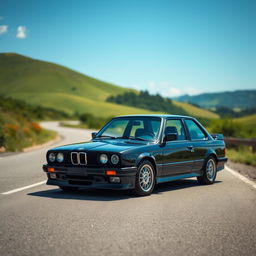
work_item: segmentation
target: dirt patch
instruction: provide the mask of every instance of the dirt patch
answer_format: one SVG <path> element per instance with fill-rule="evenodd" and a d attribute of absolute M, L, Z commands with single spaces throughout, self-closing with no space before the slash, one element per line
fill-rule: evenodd
<path fill-rule="evenodd" d="M 251 180 L 256 182 L 256 167 L 244 164 L 232 162 L 233 161 L 229 160 L 228 159 L 227 166 L 241 174 L 245 176 Z"/>

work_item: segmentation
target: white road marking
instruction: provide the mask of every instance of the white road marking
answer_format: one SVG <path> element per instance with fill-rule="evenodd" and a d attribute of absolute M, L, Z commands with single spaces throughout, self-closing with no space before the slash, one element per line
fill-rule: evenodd
<path fill-rule="evenodd" d="M 39 182 L 34 184 L 19 188 L 5 192 L 1 193 L 3 195 L 7 195 L 21 191 L 34 187 L 41 185 L 46 183 L 46 180 Z"/>
<path fill-rule="evenodd" d="M 225 169 L 235 176 L 236 177 L 243 181 L 244 182 L 250 185 L 254 188 L 256 189 L 256 183 L 250 180 L 246 177 L 237 172 L 230 168 L 226 166 L 225 165 Z"/>

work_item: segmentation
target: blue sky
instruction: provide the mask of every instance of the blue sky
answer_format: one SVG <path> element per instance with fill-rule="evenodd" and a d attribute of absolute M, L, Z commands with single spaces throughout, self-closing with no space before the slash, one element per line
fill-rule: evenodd
<path fill-rule="evenodd" d="M 141 89 L 147 89 L 152 93 L 159 92 L 163 95 L 173 97 L 186 93 L 191 94 L 228 90 L 247 89 L 256 89 L 256 1 L 243 0 L 239 1 L 209 0 L 196 1 L 192 0 L 162 1 L 139 0 L 133 1 L 111 0 L 71 1 L 1 0 L 0 17 L 0 52 L 15 52 L 39 59 L 58 63 L 99 79 L 123 86 Z"/>

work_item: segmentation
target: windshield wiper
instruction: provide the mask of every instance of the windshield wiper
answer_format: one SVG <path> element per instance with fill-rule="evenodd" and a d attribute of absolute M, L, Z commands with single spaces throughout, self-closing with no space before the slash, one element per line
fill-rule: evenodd
<path fill-rule="evenodd" d="M 119 138 L 128 139 L 137 140 L 144 141 L 148 141 L 148 140 L 141 138 L 133 136 L 124 136 L 120 137 L 116 137 Z"/>
<path fill-rule="evenodd" d="M 118 139 L 126 139 L 137 140 L 144 141 L 148 141 L 148 140 L 141 138 L 133 136 L 126 136 L 116 137 L 108 135 L 100 135 L 102 136 L 98 136 L 94 138 L 103 138 Z"/>
<path fill-rule="evenodd" d="M 116 139 L 117 137 L 106 135 L 100 135 L 102 136 L 97 136 L 94 138 L 107 138 Z"/>

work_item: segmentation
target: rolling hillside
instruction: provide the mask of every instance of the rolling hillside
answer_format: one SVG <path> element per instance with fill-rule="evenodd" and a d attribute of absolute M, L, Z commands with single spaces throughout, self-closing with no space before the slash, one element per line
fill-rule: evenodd
<path fill-rule="evenodd" d="M 253 115 L 250 115 L 234 119 L 235 120 L 241 123 L 242 125 L 247 126 L 254 128 L 256 127 L 256 114 L 251 114 Z"/>
<path fill-rule="evenodd" d="M 92 113 L 97 116 L 107 116 L 129 114 L 134 114 L 157 113 L 148 110 L 131 107 L 108 102 L 105 101 L 108 96 L 115 95 L 134 90 L 117 86 L 95 79 L 59 65 L 43 61 L 37 60 L 13 53 L 0 53 L 0 95 L 6 96 L 23 100 L 30 104 L 39 105 L 52 108 L 63 111 L 69 114 L 73 114 L 74 112 L 83 113 L 87 112 Z M 186 111 L 190 114 L 203 117 L 213 117 L 211 112 L 203 110 L 199 108 L 189 111 L 191 105 L 185 105 Z"/>
<path fill-rule="evenodd" d="M 207 110 L 190 104 L 185 102 L 181 102 L 173 100 L 172 102 L 177 106 L 181 107 L 190 115 L 195 115 L 199 117 L 210 118 L 218 118 L 219 116 L 219 115 L 213 112 Z"/>
<path fill-rule="evenodd" d="M 232 109 L 236 108 L 241 109 L 247 108 L 251 108 L 256 106 L 256 90 L 238 90 L 236 91 L 225 92 L 213 93 L 205 93 L 193 96 L 185 95 L 175 98 L 177 100 L 182 102 L 186 102 L 196 104 L 204 108 L 210 108 L 208 109 L 219 107 L 227 107 Z"/>

